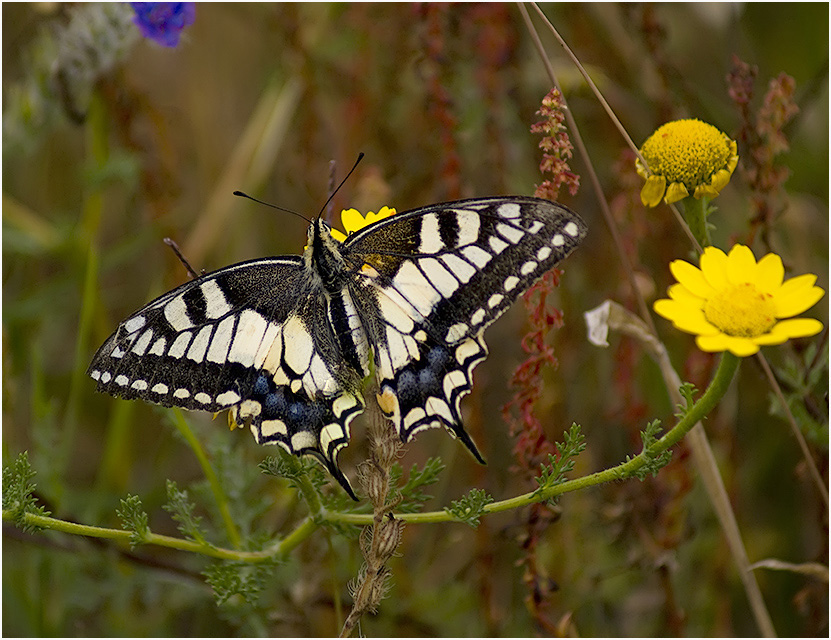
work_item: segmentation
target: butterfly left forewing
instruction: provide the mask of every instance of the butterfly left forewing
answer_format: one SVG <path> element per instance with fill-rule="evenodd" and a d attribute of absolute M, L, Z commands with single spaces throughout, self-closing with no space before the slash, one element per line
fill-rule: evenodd
<path fill-rule="evenodd" d="M 299 259 L 275 258 L 242 263 L 199 277 L 180 286 L 151 302 L 121 323 L 93 357 L 87 373 L 98 382 L 98 390 L 128 399 L 138 398 L 166 406 L 219 411 L 239 402 L 253 374 L 253 364 L 258 351 L 273 332 L 272 325 L 280 322 L 291 311 L 291 303 L 273 298 L 268 287 L 275 279 L 291 286 L 301 286 L 303 282 Z"/>
<path fill-rule="evenodd" d="M 126 399 L 138 398 L 163 405 L 216 412 L 229 409 L 237 423 L 248 425 L 259 443 L 275 443 L 296 454 L 312 454 L 320 459 L 351 495 L 355 496 L 337 465 L 337 453 L 349 441 L 349 423 L 365 406 L 359 391 L 360 375 L 344 362 L 325 310 L 324 297 L 305 272 L 300 256 L 254 260 L 215 271 L 184 284 L 143 307 L 124 321 L 94 356 L 88 372 L 98 383 L 99 390 Z"/>

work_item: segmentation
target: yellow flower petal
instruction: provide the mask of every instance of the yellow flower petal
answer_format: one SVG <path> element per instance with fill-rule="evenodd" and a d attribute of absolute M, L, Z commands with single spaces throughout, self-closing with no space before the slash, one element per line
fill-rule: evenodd
<path fill-rule="evenodd" d="M 748 282 L 756 283 L 756 260 L 751 250 L 747 247 L 743 245 L 735 245 L 728 254 L 727 269 L 726 274 L 729 281 L 734 284 L 742 284 Z"/>
<path fill-rule="evenodd" d="M 755 284 L 761 290 L 772 294 L 778 291 L 782 284 L 784 277 L 784 269 L 781 257 L 776 254 L 766 254 L 757 264 L 757 276 Z"/>
<path fill-rule="evenodd" d="M 776 317 L 785 318 L 800 314 L 810 308 L 824 296 L 824 290 L 813 285 L 816 280 L 816 276 L 812 274 L 805 274 L 785 281 L 779 291 L 774 294 L 774 300 Z"/>
<path fill-rule="evenodd" d="M 727 169 L 731 175 L 734 171 L 737 165 L 739 158 L 737 154 L 737 142 L 731 139 L 729 144 L 730 152 L 730 157 L 728 158 L 728 162 Z"/>
<path fill-rule="evenodd" d="M 341 242 L 345 241 L 346 237 L 380 220 L 390 216 L 396 213 L 396 209 L 385 206 L 376 213 L 371 211 L 364 215 L 354 208 L 346 209 L 341 212 L 341 221 L 347 235 L 333 229 L 332 236 Z"/>
<path fill-rule="evenodd" d="M 668 288 L 668 294 L 671 299 L 676 300 L 693 308 L 702 309 L 704 304 L 705 299 L 692 293 L 687 288 L 680 284 L 676 283 Z"/>
<path fill-rule="evenodd" d="M 777 295 L 788 296 L 805 292 L 815 284 L 817 276 L 809 273 L 794 277 L 789 279 L 783 283 Z"/>
<path fill-rule="evenodd" d="M 653 302 L 653 310 L 659 315 L 673 321 L 677 314 L 683 313 L 683 307 L 676 300 L 660 299 Z"/>
<path fill-rule="evenodd" d="M 725 335 L 727 334 L 720 334 L 713 336 L 697 336 L 696 343 L 701 350 L 708 352 L 714 352 L 729 351 L 739 357 L 746 357 L 754 354 L 759 351 L 759 346 L 755 344 L 748 338 L 741 338 Z"/>
<path fill-rule="evenodd" d="M 718 333 L 718 329 L 708 322 L 705 317 L 703 311 L 699 308 L 690 307 L 675 300 L 662 299 L 656 301 L 653 305 L 655 312 L 667 319 L 672 321 L 674 326 L 679 329 L 688 333 L 697 334 L 709 334 Z"/>
<path fill-rule="evenodd" d="M 646 206 L 650 207 L 654 207 L 660 204 L 666 189 L 666 181 L 664 177 L 659 175 L 653 175 L 648 177 L 640 193 L 642 203 Z"/>
<path fill-rule="evenodd" d="M 761 346 L 769 346 L 782 344 L 787 341 L 790 337 L 787 332 L 787 326 L 784 330 L 780 328 L 781 323 L 780 323 L 773 327 L 771 331 L 762 335 L 752 338 L 754 343 Z"/>
<path fill-rule="evenodd" d="M 739 357 L 745 357 L 753 355 L 759 351 L 759 345 L 749 338 L 733 336 L 726 336 L 727 348 L 730 352 Z"/>
<path fill-rule="evenodd" d="M 726 274 L 728 258 L 726 254 L 720 249 L 711 246 L 706 248 L 700 258 L 701 268 L 705 278 L 712 287 L 716 290 L 720 290 L 724 288 L 728 285 Z"/>
<path fill-rule="evenodd" d="M 670 263 L 670 271 L 677 281 L 683 285 L 694 295 L 704 298 L 708 298 L 715 294 L 713 287 L 709 284 L 701 270 L 686 261 L 680 260 L 676 260 Z"/>
<path fill-rule="evenodd" d="M 708 183 L 702 183 L 695 189 L 694 196 L 699 199 L 703 197 L 715 198 L 725 186 L 729 183 L 732 173 L 732 169 L 723 168 L 714 173 L 711 179 Z"/>
<path fill-rule="evenodd" d="M 711 180 L 710 187 L 717 195 L 729 182 L 731 177 L 732 172 L 725 169 L 721 169 L 714 174 Z"/>
<path fill-rule="evenodd" d="M 812 318 L 793 318 L 781 321 L 776 324 L 770 333 L 760 337 L 766 339 L 768 335 L 772 335 L 777 339 L 781 337 L 780 343 L 792 338 L 800 338 L 815 335 L 822 331 L 823 327 L 821 322 Z M 778 344 L 776 343 L 766 343 L 763 344 Z"/>
<path fill-rule="evenodd" d="M 339 230 L 333 228 L 329 230 L 333 238 L 342 243 L 346 240 L 347 236 Z"/>
<path fill-rule="evenodd" d="M 700 199 L 706 197 L 711 199 L 716 197 L 718 195 L 719 191 L 709 184 L 701 184 L 696 187 L 694 191 L 693 195 L 696 199 Z"/>
<path fill-rule="evenodd" d="M 666 203 L 669 204 L 682 200 L 689 195 L 689 191 L 683 183 L 679 182 L 673 182 L 669 184 L 665 198 Z"/>
<path fill-rule="evenodd" d="M 353 208 L 341 211 L 341 221 L 348 234 L 360 229 L 364 224 L 364 217 L 360 212 Z"/>

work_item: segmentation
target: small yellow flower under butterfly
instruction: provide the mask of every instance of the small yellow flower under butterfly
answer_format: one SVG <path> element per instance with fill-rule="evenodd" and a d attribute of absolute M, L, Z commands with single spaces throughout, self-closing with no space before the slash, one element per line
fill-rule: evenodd
<path fill-rule="evenodd" d="M 640 161 L 636 159 L 636 170 L 646 181 L 641 193 L 641 200 L 645 206 L 656 207 L 663 199 L 668 205 L 691 195 L 697 199 L 706 198 L 713 199 L 727 185 L 738 162 L 737 143 L 713 126 L 695 119 L 688 119 L 670 122 L 658 128 L 644 143 L 640 151 L 649 167 L 649 173 Z"/>
<path fill-rule="evenodd" d="M 343 226 L 347 233 L 346 234 L 336 229 L 331 229 L 331 235 L 340 242 L 344 242 L 348 236 L 375 222 L 388 217 L 396 213 L 396 209 L 384 206 L 377 213 L 370 211 L 364 215 L 355 209 L 349 209 L 341 211 L 341 219 Z"/>
<path fill-rule="evenodd" d="M 824 290 L 815 286 L 816 275 L 806 274 L 784 281 L 784 270 L 781 258 L 775 254 L 768 254 L 757 262 L 750 248 L 736 244 L 727 255 L 716 247 L 707 247 L 702 254 L 700 269 L 683 260 L 670 262 L 670 270 L 678 282 L 668 289 L 669 298 L 654 302 L 654 310 L 680 330 L 696 335 L 696 343 L 702 351 L 713 352 L 729 351 L 739 357 L 754 355 L 762 346 L 780 344 L 792 338 L 811 336 L 820 332 L 824 326 L 818 320 L 809 318 L 792 318 L 810 308 L 824 296 Z"/>

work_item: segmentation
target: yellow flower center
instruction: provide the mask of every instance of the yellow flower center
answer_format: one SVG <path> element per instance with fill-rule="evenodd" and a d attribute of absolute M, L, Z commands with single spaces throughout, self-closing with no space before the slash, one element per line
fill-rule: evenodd
<path fill-rule="evenodd" d="M 683 183 L 692 194 L 697 186 L 708 183 L 715 172 L 728 168 L 728 162 L 732 154 L 729 138 L 712 125 L 693 119 L 670 122 L 660 127 L 644 142 L 641 152 L 653 174 L 665 177 L 668 182 Z"/>
<path fill-rule="evenodd" d="M 774 298 L 771 294 L 761 291 L 752 283 L 744 283 L 726 287 L 706 302 L 703 309 L 706 319 L 725 334 L 737 337 L 756 337 L 767 333 L 776 323 Z"/>

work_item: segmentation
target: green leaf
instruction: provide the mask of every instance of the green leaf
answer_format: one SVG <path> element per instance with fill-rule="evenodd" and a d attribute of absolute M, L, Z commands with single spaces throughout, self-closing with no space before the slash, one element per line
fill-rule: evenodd
<path fill-rule="evenodd" d="M 494 501 L 493 497 L 483 490 L 473 488 L 470 492 L 457 501 L 452 501 L 451 507 L 445 509 L 445 511 L 474 528 L 478 526 L 480 517 L 484 511 L 484 507 L 488 504 Z"/>
<path fill-rule="evenodd" d="M 15 524 L 25 532 L 33 533 L 43 528 L 27 523 L 25 517 L 27 513 L 42 516 L 47 516 L 51 513 L 39 505 L 32 494 L 37 486 L 31 481 L 36 474 L 28 460 L 28 452 L 25 451 L 19 454 L 12 465 L 3 469 L 2 486 L 2 508 L 11 512 Z"/>
<path fill-rule="evenodd" d="M 425 502 L 434 496 L 425 493 L 422 489 L 438 482 L 440 473 L 444 470 L 445 466 L 439 457 L 431 457 L 425 463 L 423 467 L 419 469 L 417 465 L 413 465 L 409 473 L 407 481 L 402 487 L 390 490 L 392 494 L 402 496 L 402 501 L 395 510 L 404 513 L 413 513 L 420 510 Z M 403 472 L 400 466 L 397 462 L 392 468 L 390 485 L 394 487 L 398 484 L 398 480 Z"/>
<path fill-rule="evenodd" d="M 148 523 L 148 515 L 143 509 L 142 502 L 138 496 L 128 494 L 127 498 L 120 501 L 120 509 L 115 510 L 117 514 L 122 521 L 122 528 L 131 532 L 130 544 L 132 549 L 143 543 L 150 531 Z"/>
<path fill-rule="evenodd" d="M 172 518 L 179 523 L 178 528 L 181 533 L 186 537 L 196 542 L 203 544 L 209 544 L 206 539 L 205 531 L 201 528 L 201 522 L 202 518 L 194 514 L 195 505 L 189 502 L 189 497 L 186 490 L 179 490 L 177 485 L 173 480 L 168 480 L 166 484 L 168 500 L 167 504 L 163 505 L 163 508 L 170 513 Z"/>
<path fill-rule="evenodd" d="M 214 592 L 216 600 L 218 606 L 238 605 L 255 605 L 267 579 L 274 572 L 274 565 L 270 563 L 264 563 L 252 565 L 246 563 L 227 562 L 210 565 L 203 573 Z"/>
<path fill-rule="evenodd" d="M 539 485 L 535 493 L 539 494 L 546 490 L 564 482 L 567 474 L 574 469 L 574 458 L 585 450 L 586 446 L 580 425 L 573 423 L 569 431 L 564 433 L 565 439 L 563 443 L 555 442 L 559 456 L 548 454 L 549 464 L 540 464 L 541 472 L 535 479 Z"/>
<path fill-rule="evenodd" d="M 291 480 L 295 480 L 309 473 L 309 465 L 303 460 L 278 448 L 278 456 L 268 456 L 259 464 L 259 468 L 266 474 Z"/>
<path fill-rule="evenodd" d="M 646 459 L 646 464 L 635 471 L 633 475 L 643 482 L 649 475 L 656 476 L 660 470 L 670 462 L 672 453 L 669 449 L 659 452 L 652 452 L 651 449 L 660 438 L 661 426 L 661 421 L 656 419 L 648 423 L 646 429 L 641 432 L 641 438 L 644 446 L 642 452 Z M 682 384 L 682 394 L 684 387 Z M 691 384 L 689 387 L 694 388 Z"/>
<path fill-rule="evenodd" d="M 779 382 L 788 408 L 798 427 L 810 442 L 824 451 L 828 451 L 828 405 L 824 398 L 828 388 L 828 349 L 818 350 L 816 343 L 810 343 L 803 354 L 788 354 L 781 366 L 774 368 L 775 377 Z M 779 398 L 772 390 L 769 394 L 769 413 L 783 419 L 787 418 Z"/>
<path fill-rule="evenodd" d="M 676 418 L 680 420 L 691 410 L 695 403 L 695 395 L 697 390 L 694 384 L 685 381 L 678 389 L 684 400 L 684 404 L 677 405 L 675 414 Z"/>

